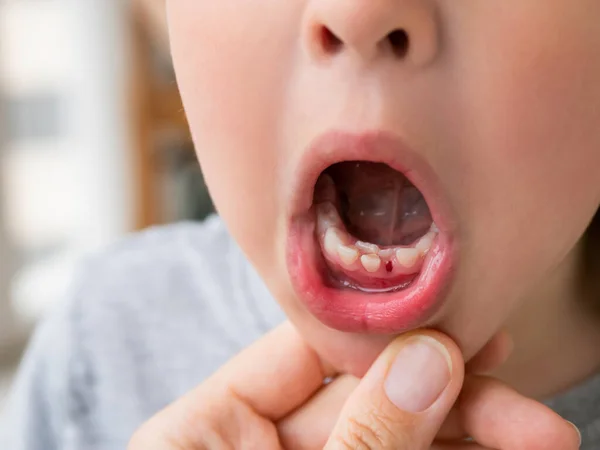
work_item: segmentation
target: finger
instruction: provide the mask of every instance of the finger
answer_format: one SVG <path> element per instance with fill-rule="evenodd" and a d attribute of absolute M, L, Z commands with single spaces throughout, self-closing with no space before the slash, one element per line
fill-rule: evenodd
<path fill-rule="evenodd" d="M 350 395 L 359 384 L 359 379 L 350 375 L 343 375 L 338 377 L 315 394 L 308 402 L 278 423 L 277 427 L 279 432 L 280 442 L 285 450 L 312 450 L 323 449 L 332 431 L 344 404 Z"/>
<path fill-rule="evenodd" d="M 189 396 L 202 398 L 206 391 L 227 391 L 240 399 L 261 416 L 276 422 L 302 404 L 320 388 L 326 378 L 335 375 L 334 370 L 323 362 L 313 349 L 308 346 L 290 323 L 284 323 L 231 360 Z"/>
<path fill-rule="evenodd" d="M 462 442 L 464 443 L 446 444 L 438 444 L 434 443 L 430 450 L 494 450 L 492 449 L 486 448 L 474 443 L 470 442 Z"/>
<path fill-rule="evenodd" d="M 502 330 L 493 337 L 466 365 L 465 372 L 471 374 L 484 374 L 489 373 L 501 366 L 505 362 L 512 352 L 514 346 L 512 338 L 506 330 Z M 446 440 L 457 440 L 466 437 L 467 434 L 462 425 L 460 417 L 457 410 L 453 408 L 448 415 L 437 436 L 437 439 Z"/>
<path fill-rule="evenodd" d="M 454 406 L 450 411 L 440 429 L 436 437 L 436 439 L 443 441 L 454 441 L 469 437 L 461 421 L 462 420 L 458 410 Z"/>
<path fill-rule="evenodd" d="M 137 431 L 130 445 L 129 449 L 176 449 L 217 448 L 244 448 L 266 442 L 270 445 L 262 448 L 278 448 L 277 431 L 272 423 L 294 410 L 322 387 L 324 378 L 335 375 L 304 342 L 290 324 L 286 323 L 273 331 L 234 358 L 198 387 L 155 416 Z"/>
<path fill-rule="evenodd" d="M 574 427 L 549 408 L 534 400 L 527 398 L 500 382 L 491 378 L 470 375 L 466 380 L 457 405 L 465 430 L 478 444 L 492 448 L 516 450 L 577 450 L 580 445 L 580 435 Z"/>
<path fill-rule="evenodd" d="M 283 447 L 290 450 L 322 449 L 328 438 L 338 417 L 343 405 L 359 382 L 357 378 L 347 375 L 342 375 L 321 390 L 301 408 L 279 422 L 278 427 L 280 437 Z M 492 370 L 502 365 L 512 350 L 512 339 L 506 331 L 501 331 L 483 348 L 467 367 L 471 370 L 484 372 Z M 445 441 L 457 441 L 468 436 L 462 425 L 458 411 L 453 408 L 446 418 L 436 438 Z M 311 430 L 310 434 L 305 432 Z"/>
<path fill-rule="evenodd" d="M 358 383 L 358 378 L 345 375 L 338 378 L 319 392 L 306 404 L 292 414 L 281 421 L 278 426 L 283 446 L 288 450 L 321 449 L 325 444 L 331 432 L 344 403 Z M 467 365 L 467 372 L 478 373 L 483 373 L 493 370 L 503 364 L 512 351 L 513 344 L 510 335 L 504 330 L 496 334 Z M 438 434 L 437 439 L 452 441 L 458 440 L 467 436 L 457 411 L 453 408 L 447 417 Z M 309 428 L 312 433 L 305 433 Z"/>
<path fill-rule="evenodd" d="M 464 374 L 464 364 L 460 350 L 450 338 L 434 331 L 421 331 L 400 336 L 381 354 L 351 395 L 344 407 L 325 448 L 331 450 L 354 448 L 367 448 L 373 450 L 428 450 L 441 425 L 456 399 L 461 388 Z"/>
<path fill-rule="evenodd" d="M 491 372 L 504 364 L 512 352 L 514 345 L 512 338 L 506 330 L 503 330 L 498 333 L 478 352 L 476 356 L 469 361 L 466 366 L 466 372 L 473 374 L 486 374 Z"/>

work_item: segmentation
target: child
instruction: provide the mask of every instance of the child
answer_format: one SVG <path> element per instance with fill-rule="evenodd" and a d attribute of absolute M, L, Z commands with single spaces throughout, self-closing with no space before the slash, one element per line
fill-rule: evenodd
<path fill-rule="evenodd" d="M 218 0 L 169 0 L 168 5 L 173 55 L 181 93 L 206 179 L 220 216 L 200 225 L 185 224 L 150 230 L 90 261 L 67 303 L 41 326 L 23 363 L 9 410 L 14 449 L 123 449 L 141 423 L 201 382 L 237 352 L 283 319 L 272 298 L 277 301 L 301 335 L 338 372 L 361 377 L 394 336 L 416 328 L 433 327 L 453 338 L 469 361 L 504 327 L 512 336 L 515 351 L 494 375 L 526 396 L 545 401 L 584 432 L 584 449 L 600 444 L 600 379 L 594 377 L 600 364 L 598 319 L 594 313 L 596 267 L 587 267 L 598 230 L 590 224 L 600 204 L 600 26 L 600 3 L 595 0 L 524 0 L 517 2 L 459 2 L 436 0 Z"/>

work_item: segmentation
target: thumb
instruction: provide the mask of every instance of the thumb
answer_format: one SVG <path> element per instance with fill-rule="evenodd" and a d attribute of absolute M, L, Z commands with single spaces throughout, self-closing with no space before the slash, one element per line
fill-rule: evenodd
<path fill-rule="evenodd" d="M 368 450 L 428 450 L 458 395 L 462 386 L 464 373 L 464 363 L 460 350 L 450 338 L 434 331 L 420 331 L 396 338 L 378 358 L 344 405 L 338 421 L 324 450 L 337 450 L 353 448 Z"/>

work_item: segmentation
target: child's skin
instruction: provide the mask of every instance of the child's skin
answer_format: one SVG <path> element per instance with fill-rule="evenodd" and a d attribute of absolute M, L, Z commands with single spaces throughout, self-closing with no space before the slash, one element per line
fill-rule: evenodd
<path fill-rule="evenodd" d="M 218 0 L 169 0 L 168 6 L 174 61 L 189 122 L 211 193 L 228 227 L 304 339 L 338 371 L 362 376 L 393 336 L 371 333 L 349 333 L 329 328 L 313 316 L 295 294 L 286 253 L 296 197 L 292 182 L 302 168 L 302 159 L 313 140 L 330 129 L 353 133 L 390 132 L 409 145 L 434 175 L 450 225 L 444 230 L 454 242 L 455 256 L 452 277 L 441 306 L 423 320 L 408 327 L 435 327 L 453 338 L 468 361 L 505 326 L 514 338 L 515 352 L 497 376 L 527 395 L 538 397 L 549 396 L 593 374 L 600 362 L 597 320 L 580 307 L 577 275 L 581 237 L 600 203 L 600 82 L 600 3 L 596 0 L 525 0 L 506 2 L 435 0 Z M 388 34 L 402 28 L 409 38 L 405 57 L 390 52 Z M 334 50 L 326 46 L 315 30 L 325 27 L 339 39 Z"/>

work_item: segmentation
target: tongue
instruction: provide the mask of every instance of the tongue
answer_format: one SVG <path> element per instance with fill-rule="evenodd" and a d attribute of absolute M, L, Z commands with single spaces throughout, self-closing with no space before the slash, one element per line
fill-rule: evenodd
<path fill-rule="evenodd" d="M 404 175 L 384 164 L 367 162 L 343 162 L 330 167 L 327 171 L 334 181 L 338 193 L 340 213 L 350 233 L 361 240 L 382 246 L 401 245 L 410 245 L 428 231 L 432 222 L 430 212 L 425 200 L 419 191 Z"/>

